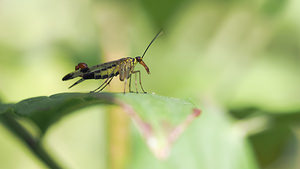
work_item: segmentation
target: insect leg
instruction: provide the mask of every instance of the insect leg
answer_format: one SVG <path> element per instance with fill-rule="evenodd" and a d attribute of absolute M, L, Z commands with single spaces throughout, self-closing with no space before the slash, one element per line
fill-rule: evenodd
<path fill-rule="evenodd" d="M 115 67 L 112 71 L 112 72 L 109 76 L 107 71 L 107 75 L 108 77 L 103 84 L 93 91 L 93 92 L 97 92 L 95 91 L 99 89 L 98 93 L 102 91 L 107 85 L 109 85 L 114 76 L 114 71 L 115 71 L 117 67 Z"/>
<path fill-rule="evenodd" d="M 132 93 L 134 92 L 131 90 L 131 76 L 130 74 L 129 81 L 129 92 Z"/>
<path fill-rule="evenodd" d="M 124 95 L 126 91 L 127 78 L 125 78 L 124 83 Z"/>
<path fill-rule="evenodd" d="M 97 93 L 101 92 L 109 83 L 110 85 L 111 80 L 112 82 L 113 77 L 109 78 L 105 81 L 108 81 Z"/>
<path fill-rule="evenodd" d="M 141 74 L 139 70 L 135 71 L 133 71 L 132 74 L 139 73 L 139 81 L 142 91 L 145 93 L 148 93 L 146 92 L 145 91 L 142 86 L 141 79 Z"/>
<path fill-rule="evenodd" d="M 138 93 L 137 80 L 137 75 L 135 73 L 135 81 L 136 93 Z"/>
<path fill-rule="evenodd" d="M 89 93 L 94 93 L 99 89 L 105 84 L 106 84 L 109 79 L 106 79 L 99 87 Z"/>

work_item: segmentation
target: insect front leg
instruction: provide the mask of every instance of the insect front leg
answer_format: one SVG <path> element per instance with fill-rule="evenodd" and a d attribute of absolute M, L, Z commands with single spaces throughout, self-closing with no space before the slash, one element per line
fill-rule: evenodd
<path fill-rule="evenodd" d="M 138 93 L 137 80 L 137 76 L 138 75 L 134 74 L 135 82 L 136 93 Z"/>
<path fill-rule="evenodd" d="M 139 70 L 135 71 L 132 71 L 132 74 L 138 73 L 139 75 L 139 81 L 141 88 L 144 93 L 148 93 L 144 91 L 146 90 L 144 90 L 141 82 L 141 74 Z"/>
<path fill-rule="evenodd" d="M 131 76 L 130 74 L 129 81 L 129 92 L 132 93 L 134 92 L 131 90 Z"/>
<path fill-rule="evenodd" d="M 131 71 L 132 67 L 131 65 L 131 61 L 127 61 L 120 64 L 120 73 L 119 75 L 120 81 L 124 81 L 124 95 L 126 91 L 127 80 L 129 79 L 130 80 L 130 84 L 129 91 L 131 91 Z"/>
<path fill-rule="evenodd" d="M 134 92 L 131 90 L 131 85 L 132 73 L 129 78 L 129 92 L 132 93 Z M 135 83 L 136 93 L 138 93 L 137 80 L 136 73 L 134 79 L 135 77 Z"/>

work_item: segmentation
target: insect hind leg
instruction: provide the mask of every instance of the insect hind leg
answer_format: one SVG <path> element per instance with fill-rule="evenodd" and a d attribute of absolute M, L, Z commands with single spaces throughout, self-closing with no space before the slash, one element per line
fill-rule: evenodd
<path fill-rule="evenodd" d="M 92 91 L 90 91 L 90 93 L 94 93 L 99 89 L 105 84 L 106 84 L 109 79 L 106 79 L 99 87 Z"/>
<path fill-rule="evenodd" d="M 109 78 L 103 84 L 106 82 L 106 84 L 101 89 L 99 89 L 99 91 L 97 91 L 97 93 L 101 92 L 104 88 L 106 88 L 107 85 L 109 85 L 113 78 L 113 77 Z M 99 88 L 100 88 L 100 87 Z"/>
<path fill-rule="evenodd" d="M 107 78 L 99 87 L 89 93 L 96 93 L 96 92 L 99 88 L 100 89 L 98 92 L 102 91 L 108 85 L 107 83 L 110 83 L 111 80 L 112 78 Z M 101 87 L 103 87 L 102 89 Z M 110 80 L 110 81 L 109 81 Z M 101 89 L 100 88 L 101 88 Z"/>

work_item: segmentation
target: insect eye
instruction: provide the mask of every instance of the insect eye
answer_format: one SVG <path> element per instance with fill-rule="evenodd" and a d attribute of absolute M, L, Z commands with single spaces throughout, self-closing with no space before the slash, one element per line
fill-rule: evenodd
<path fill-rule="evenodd" d="M 139 63 L 142 59 L 139 55 L 137 58 L 136 56 L 136 59 Z"/>

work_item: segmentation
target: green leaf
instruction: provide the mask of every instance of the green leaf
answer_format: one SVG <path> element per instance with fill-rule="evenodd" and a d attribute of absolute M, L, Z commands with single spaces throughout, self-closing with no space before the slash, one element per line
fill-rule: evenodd
<path fill-rule="evenodd" d="M 8 111 L 9 111 L 9 108 L 10 110 L 13 104 L 0 104 L 0 114 L 4 113 Z"/>
<path fill-rule="evenodd" d="M 251 145 L 249 144 L 246 133 L 242 128 L 229 118 L 225 112 L 213 106 L 208 106 L 206 105 L 202 116 L 193 122 L 189 128 L 185 132 L 181 138 L 175 143 L 169 158 L 163 161 L 155 159 L 147 150 L 137 134 L 135 134 L 132 145 L 132 151 L 133 156 L 129 159 L 133 159 L 128 164 L 127 169 L 149 169 L 153 168 L 160 169 L 180 169 L 184 168 L 193 169 L 256 169 L 258 168 Z M 152 165 L 145 165 L 150 164 Z"/>
<path fill-rule="evenodd" d="M 50 125 L 54 123 L 65 115 L 66 115 L 73 111 L 90 105 L 102 103 L 103 104 L 112 104 L 112 95 L 108 94 L 95 95 L 82 93 L 62 93 L 54 95 L 48 97 L 44 96 L 27 99 L 14 104 L 1 105 L 0 109 L 2 113 L 8 110 L 9 108 L 18 116 L 27 118 L 33 121 L 41 130 L 44 133 Z"/>
<path fill-rule="evenodd" d="M 251 126 L 246 127 L 248 128 L 251 134 L 249 137 L 259 164 L 264 168 L 278 165 L 275 163 L 281 159 L 285 159 L 285 164 L 292 164 L 293 160 L 297 162 L 297 155 L 296 151 L 290 151 L 291 145 L 296 147 L 295 141 L 297 138 L 294 132 L 294 126 L 298 125 L 300 121 L 300 115 L 299 111 L 280 111 L 270 112 L 253 107 L 248 108 L 234 109 L 230 112 L 241 121 L 243 120 L 245 122 L 248 118 L 248 121 L 256 122 L 260 121 L 264 123 L 256 123 L 251 133 Z"/>
<path fill-rule="evenodd" d="M 118 95 L 119 99 L 127 103 L 127 105 L 120 104 L 129 114 L 141 133 L 150 149 L 155 155 L 158 159 L 164 159 L 169 156 L 172 145 L 187 127 L 196 117 L 200 115 L 201 110 L 195 108 L 196 106 L 189 102 L 184 100 L 173 98 L 160 96 L 153 94 L 142 95 L 130 94 L 124 95 Z M 127 106 L 129 105 L 133 108 Z"/>
<path fill-rule="evenodd" d="M 277 126 L 272 128 L 271 128 L 260 133 L 250 136 L 250 139 L 254 148 L 255 153 L 258 160 L 261 166 L 265 168 L 269 166 L 281 157 L 284 153 L 284 151 L 289 151 L 288 156 L 289 154 L 289 158 L 286 159 L 286 162 L 288 162 L 292 163 L 292 160 L 296 159 L 297 151 L 295 151 L 287 150 L 292 142 L 296 139 L 295 136 L 290 128 L 285 126 Z"/>
<path fill-rule="evenodd" d="M 200 110 L 195 108 L 195 106 L 190 102 L 179 99 L 160 96 L 153 94 L 134 94 L 130 93 L 122 94 L 114 94 L 102 93 L 98 94 L 84 93 L 63 93 L 54 95 L 48 97 L 44 96 L 27 99 L 13 105 L 2 105 L 0 110 L 8 110 L 9 107 L 11 111 L 6 113 L 14 112 L 16 116 L 27 118 L 31 120 L 41 129 L 42 133 L 45 133 L 48 128 L 64 116 L 78 109 L 95 104 L 101 104 L 106 105 L 113 104 L 121 106 L 134 122 L 141 133 L 152 152 L 159 158 L 164 158 L 168 157 L 172 144 L 193 120 L 200 114 Z"/>

